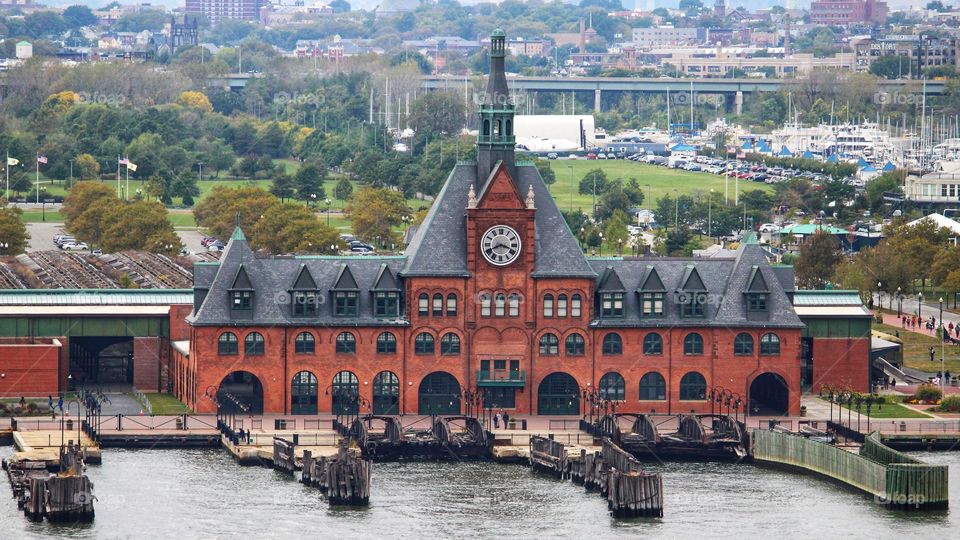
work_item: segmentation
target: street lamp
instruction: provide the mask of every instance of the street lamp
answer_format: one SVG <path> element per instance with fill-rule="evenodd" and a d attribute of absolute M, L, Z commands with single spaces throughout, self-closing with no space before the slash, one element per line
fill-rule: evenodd
<path fill-rule="evenodd" d="M 881 282 L 877 281 L 877 291 L 878 305 L 877 309 L 882 312 L 882 297 Z"/>
<path fill-rule="evenodd" d="M 901 287 L 898 286 L 897 291 L 897 297 L 898 307 L 897 314 L 898 318 L 902 317 L 902 296 Z M 869 411 L 869 407 L 868 405 L 868 409 Z"/>
<path fill-rule="evenodd" d="M 45 194 L 46 190 L 46 186 L 40 186 L 40 192 L 44 195 L 41 195 L 42 207 L 42 221 L 45 222 L 45 207 L 46 199 Z"/>
<path fill-rule="evenodd" d="M 580 245 L 582 251 L 584 249 L 585 235 L 585 228 L 581 226 L 580 231 Z"/>
<path fill-rule="evenodd" d="M 327 220 L 327 225 L 329 228 L 330 222 L 330 211 L 331 199 L 327 198 L 324 201 L 324 202 L 326 206 Z"/>
<path fill-rule="evenodd" d="M 622 256 L 622 246 L 623 240 L 622 238 L 618 238 L 617 243 L 618 241 L 618 255 Z"/>
<path fill-rule="evenodd" d="M 923 296 L 922 291 L 918 293 L 918 319 L 922 319 L 922 312 Z"/>
<path fill-rule="evenodd" d="M 943 395 L 945 374 L 945 342 L 946 338 L 945 333 L 946 329 L 943 324 L 943 298 L 939 297 L 939 303 L 940 313 L 939 322 L 941 346 L 941 367 L 939 381 L 940 379 L 940 385 L 941 395 Z"/>
<path fill-rule="evenodd" d="M 599 247 L 600 249 L 600 255 L 602 258 L 602 253 L 603 241 L 604 237 L 602 232 L 599 233 L 600 243 Z"/>

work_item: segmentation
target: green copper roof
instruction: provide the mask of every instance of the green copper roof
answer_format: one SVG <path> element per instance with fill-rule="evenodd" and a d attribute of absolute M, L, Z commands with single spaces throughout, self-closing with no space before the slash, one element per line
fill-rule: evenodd
<path fill-rule="evenodd" d="M 491 37 L 504 37 L 506 36 L 505 31 L 501 28 L 497 28 L 492 32 Z"/>
<path fill-rule="evenodd" d="M 862 306 L 863 302 L 858 291 L 854 290 L 797 290 L 794 294 L 794 306 Z"/>
<path fill-rule="evenodd" d="M 236 227 L 230 239 L 230 240 L 245 241 L 246 241 L 245 235 L 244 234 L 240 227 Z"/>
<path fill-rule="evenodd" d="M 814 223 L 808 223 L 806 224 L 800 224 L 784 228 L 780 234 L 811 235 L 821 230 L 830 234 L 839 235 L 850 234 L 847 230 L 835 227 L 819 225 Z"/>

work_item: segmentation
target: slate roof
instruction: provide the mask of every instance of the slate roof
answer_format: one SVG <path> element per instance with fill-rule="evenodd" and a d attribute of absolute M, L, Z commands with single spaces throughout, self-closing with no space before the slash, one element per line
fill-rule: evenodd
<path fill-rule="evenodd" d="M 236 236 L 229 241 L 218 265 L 194 265 L 195 287 L 210 289 L 188 320 L 191 324 L 224 326 L 237 325 L 292 325 L 371 326 L 406 325 L 406 321 L 374 318 L 371 291 L 386 270 L 395 275 L 401 268 L 405 260 L 401 257 L 283 257 L 257 258 L 244 238 Z M 255 291 L 252 313 L 243 318 L 231 316 L 229 293 L 242 267 L 251 289 Z M 320 295 L 318 314 L 312 317 L 293 317 L 289 291 L 308 285 L 312 281 Z M 330 293 L 339 282 L 340 288 L 360 290 L 358 316 L 349 318 L 333 317 Z"/>
<path fill-rule="evenodd" d="M 614 270 L 628 293 L 624 297 L 624 318 L 597 319 L 591 325 L 597 327 L 681 327 L 685 326 L 799 328 L 803 326 L 782 286 L 770 286 L 781 284 L 780 277 L 768 264 L 761 248 L 757 246 L 743 245 L 734 258 L 660 258 L 652 257 L 616 259 L 606 258 L 589 259 L 589 263 L 602 276 L 607 275 L 607 268 Z M 664 318 L 640 319 L 639 291 L 654 271 L 661 281 L 666 292 Z M 707 298 L 704 318 L 681 318 L 675 294 L 683 289 L 685 283 L 699 290 L 700 285 L 695 278 L 698 274 Z M 768 318 L 764 320 L 748 320 L 745 295 L 752 276 L 760 275 L 769 289 L 767 298 Z M 602 278 L 595 280 L 599 289 Z"/>
<path fill-rule="evenodd" d="M 475 184 L 475 190 L 480 191 L 486 186 L 478 186 L 476 165 L 462 162 L 456 166 L 407 249 L 407 261 L 401 272 L 401 276 L 469 276 L 466 258 L 466 208 L 470 186 Z M 535 266 L 532 277 L 580 277 L 595 278 L 597 274 L 586 261 L 575 238 L 534 165 L 518 163 L 516 167 L 517 177 L 512 179 L 521 194 L 526 194 L 529 186 L 533 186 L 536 206 L 535 227 Z"/>

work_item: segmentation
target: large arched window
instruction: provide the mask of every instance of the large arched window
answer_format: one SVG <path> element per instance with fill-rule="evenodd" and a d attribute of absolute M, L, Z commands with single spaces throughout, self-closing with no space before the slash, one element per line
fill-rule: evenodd
<path fill-rule="evenodd" d="M 252 332 L 245 337 L 245 355 L 263 355 L 265 351 L 264 338 L 259 332 Z"/>
<path fill-rule="evenodd" d="M 519 317 L 519 304 L 520 306 L 519 295 L 516 293 L 511 293 L 508 298 L 508 313 L 510 317 Z"/>
<path fill-rule="evenodd" d="M 559 294 L 557 298 L 556 313 L 558 318 L 563 318 L 567 317 L 568 313 L 568 298 L 566 294 Z"/>
<path fill-rule="evenodd" d="M 559 354 L 559 341 L 557 336 L 551 333 L 547 333 L 542 335 L 539 341 L 539 350 L 541 355 L 555 355 Z"/>
<path fill-rule="evenodd" d="M 377 336 L 377 353 L 382 354 L 392 354 L 397 352 L 396 339 L 395 335 L 390 332 L 383 332 Z"/>
<path fill-rule="evenodd" d="M 551 294 L 546 294 L 543 298 L 542 308 L 543 312 L 543 317 L 549 318 L 554 316 L 554 296 Z"/>
<path fill-rule="evenodd" d="M 448 293 L 446 300 L 446 315 L 450 317 L 456 316 L 458 311 L 458 300 L 457 295 L 453 293 Z"/>
<path fill-rule="evenodd" d="M 780 355 L 780 341 L 779 336 L 773 333 L 766 333 L 761 337 L 760 344 L 760 355 Z"/>
<path fill-rule="evenodd" d="M 702 355 L 704 348 L 703 339 L 701 335 L 697 333 L 691 333 L 684 337 L 684 354 L 689 355 Z"/>
<path fill-rule="evenodd" d="M 489 293 L 482 293 L 480 297 L 481 317 L 491 317 L 491 297 Z"/>
<path fill-rule="evenodd" d="M 359 382 L 355 374 L 349 371 L 340 371 L 335 375 L 331 386 L 332 406 L 332 412 L 339 415 L 346 414 L 357 414 L 359 410 Z"/>
<path fill-rule="evenodd" d="M 415 338 L 415 354 L 433 354 L 435 349 L 435 341 L 432 335 L 426 332 L 418 334 Z"/>
<path fill-rule="evenodd" d="M 610 333 L 605 335 L 603 340 L 602 349 L 603 354 L 608 355 L 617 355 L 622 354 L 623 350 L 622 337 L 616 333 Z"/>
<path fill-rule="evenodd" d="M 656 372 L 648 372 L 641 378 L 639 386 L 639 399 L 642 401 L 657 401 L 666 399 L 666 386 L 665 381 L 662 375 Z"/>
<path fill-rule="evenodd" d="M 599 392 L 602 399 L 617 401 L 625 401 L 625 383 L 624 379 L 619 373 L 611 372 L 602 376 L 599 382 Z"/>
<path fill-rule="evenodd" d="M 661 335 L 655 332 L 651 332 L 644 336 L 643 345 L 643 353 L 646 355 L 663 355 L 663 341 Z"/>
<path fill-rule="evenodd" d="M 432 304 L 432 316 L 437 317 L 443 316 L 444 310 L 444 299 L 442 294 L 438 293 L 433 295 Z"/>
<path fill-rule="evenodd" d="M 238 340 L 236 335 L 231 332 L 224 332 L 219 336 L 218 343 L 218 354 L 223 355 L 234 355 L 238 354 Z"/>
<path fill-rule="evenodd" d="M 300 354 L 313 354 L 315 351 L 315 338 L 310 332 L 300 332 L 295 339 L 295 353 Z"/>
<path fill-rule="evenodd" d="M 429 295 L 426 293 L 421 293 L 418 298 L 418 314 L 421 316 L 425 316 L 429 315 Z"/>
<path fill-rule="evenodd" d="M 456 334 L 451 332 L 443 335 L 441 339 L 441 355 L 456 355 L 460 354 L 461 346 L 461 342 L 460 337 Z"/>
<path fill-rule="evenodd" d="M 754 344 L 752 336 L 746 333 L 740 333 L 734 337 L 734 355 L 752 355 L 754 350 Z"/>
<path fill-rule="evenodd" d="M 571 298 L 571 317 L 580 317 L 582 312 L 582 296 L 579 294 L 573 294 Z"/>
<path fill-rule="evenodd" d="M 570 356 L 581 356 L 585 354 L 585 342 L 582 335 L 575 333 L 566 337 L 565 345 L 566 354 Z"/>
<path fill-rule="evenodd" d="M 394 415 L 399 414 L 399 378 L 392 372 L 388 371 L 384 371 L 377 374 L 374 379 L 373 386 L 373 414 L 382 415 Z"/>
<path fill-rule="evenodd" d="M 506 295 L 502 293 L 497 293 L 495 297 L 495 308 L 494 313 L 496 317 L 505 317 Z"/>
<path fill-rule="evenodd" d="M 318 398 L 318 380 L 310 371 L 301 371 L 296 374 L 292 380 L 291 385 L 291 414 L 317 414 L 318 410 L 317 402 Z"/>
<path fill-rule="evenodd" d="M 490 123 L 489 119 L 485 119 L 483 122 L 483 135 L 488 137 L 490 134 Z"/>
<path fill-rule="evenodd" d="M 680 382 L 680 390 L 679 399 L 689 401 L 706 400 L 706 381 L 703 375 L 697 372 L 689 372 L 683 376 Z"/>
<path fill-rule="evenodd" d="M 336 353 L 356 353 L 356 338 L 351 332 L 341 332 L 336 339 Z"/>

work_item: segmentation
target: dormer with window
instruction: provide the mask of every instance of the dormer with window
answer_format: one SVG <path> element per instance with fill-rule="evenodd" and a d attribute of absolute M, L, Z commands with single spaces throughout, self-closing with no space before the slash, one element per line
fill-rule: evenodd
<path fill-rule="evenodd" d="M 626 291 L 621 280 L 616 272 L 613 268 L 608 267 L 601 276 L 598 288 L 599 315 L 601 319 L 619 319 L 624 317 L 624 297 Z"/>
<path fill-rule="evenodd" d="M 770 292 L 763 274 L 758 266 L 754 265 L 751 270 L 750 276 L 747 282 L 747 286 L 744 292 L 746 311 L 746 318 L 749 320 L 769 320 L 769 300 Z"/>
<path fill-rule="evenodd" d="M 666 289 L 660 277 L 654 267 L 648 265 L 645 270 L 640 282 L 640 286 L 637 291 L 640 307 L 640 315 L 641 319 L 652 319 L 663 318 L 665 315 L 665 305 Z"/>
<path fill-rule="evenodd" d="M 289 292 L 291 300 L 293 317 L 313 317 L 317 316 L 320 296 L 316 283 L 311 274 L 305 265 L 301 265 L 300 269 L 294 282 Z"/>
<path fill-rule="evenodd" d="M 238 269 L 232 285 L 229 291 L 229 300 L 231 317 L 237 319 L 252 319 L 254 306 L 255 292 L 248 275 L 242 264 Z"/>
<path fill-rule="evenodd" d="M 705 317 L 706 306 L 708 297 L 707 290 L 699 273 L 694 265 L 687 265 L 681 283 L 681 287 L 677 295 L 681 318 L 701 318 Z"/>
<path fill-rule="evenodd" d="M 333 316 L 336 318 L 353 318 L 359 316 L 359 288 L 355 279 L 348 266 L 344 264 L 341 268 L 333 287 L 330 293 L 332 301 Z"/>
<path fill-rule="evenodd" d="M 386 264 L 382 264 L 371 290 L 374 312 L 374 317 L 385 319 L 396 319 L 400 317 L 400 303 L 401 291 L 396 279 L 392 272 Z"/>

